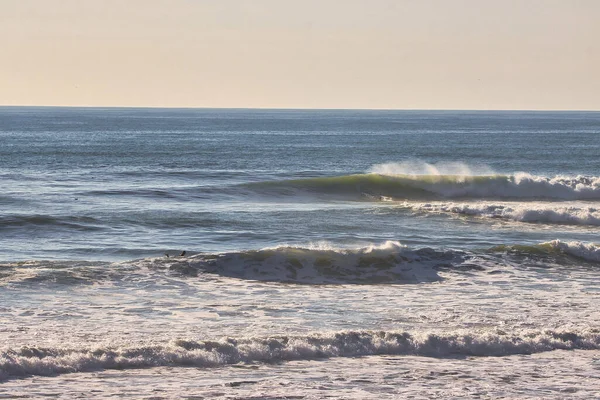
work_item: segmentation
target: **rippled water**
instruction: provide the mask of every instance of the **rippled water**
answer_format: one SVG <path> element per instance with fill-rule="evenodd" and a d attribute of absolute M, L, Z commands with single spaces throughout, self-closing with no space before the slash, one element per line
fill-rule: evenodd
<path fill-rule="evenodd" d="M 600 345 L 600 246 L 598 242 L 600 211 L 600 113 L 557 112 L 475 112 L 5 108 L 0 108 L 0 369 L 0 395 L 157 396 L 344 398 L 442 397 L 587 398 L 598 396 Z"/>

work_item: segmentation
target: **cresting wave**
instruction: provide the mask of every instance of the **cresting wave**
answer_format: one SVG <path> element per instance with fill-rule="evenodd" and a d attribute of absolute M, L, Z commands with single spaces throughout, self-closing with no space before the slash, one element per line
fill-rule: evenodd
<path fill-rule="evenodd" d="M 438 274 L 440 269 L 467 268 L 478 268 L 468 263 L 470 256 L 465 252 L 454 250 L 438 250 L 430 248 L 410 249 L 394 241 L 388 241 L 380 245 L 349 249 L 337 248 L 324 243 L 303 247 L 287 246 L 218 254 L 199 254 L 183 259 L 151 259 L 141 260 L 139 265 L 149 268 L 165 268 L 170 271 L 186 275 L 211 274 L 244 279 L 309 284 L 343 284 L 410 283 L 436 281 L 442 279 Z"/>
<path fill-rule="evenodd" d="M 49 376 L 67 373 L 95 371 L 105 369 L 125 369 L 162 366 L 180 366 L 213 367 L 231 364 L 261 362 L 267 363 L 340 357 L 351 357 L 375 355 L 408 355 L 434 357 L 476 356 L 480 357 L 538 353 L 560 349 L 567 350 L 600 350 L 600 330 L 586 328 L 577 330 L 541 330 L 506 332 L 500 330 L 486 331 L 467 331 L 436 333 L 426 332 L 374 331 L 348 331 L 326 334 L 315 333 L 303 336 L 284 336 L 244 338 L 225 338 L 218 340 L 190 340 L 182 339 L 160 344 L 137 344 L 118 347 L 84 347 L 75 348 L 63 347 L 47 348 L 27 347 L 0 350 L 0 379 L 4 380 L 35 375 Z"/>
<path fill-rule="evenodd" d="M 429 200 L 449 198 L 506 199 L 534 200 L 538 199 L 557 200 L 600 200 L 600 176 L 564 176 L 546 177 L 527 174 L 475 176 L 457 175 L 387 175 L 376 173 L 354 175 L 263 182 L 248 184 L 244 186 L 258 191 L 283 195 L 293 195 L 299 193 L 309 193 L 361 199 Z"/>
<path fill-rule="evenodd" d="M 576 260 L 580 260 L 592 263 L 600 263 L 600 244 L 579 242 L 580 241 L 562 241 L 557 239 L 551 241 L 542 243 L 535 245 L 506 245 L 496 246 L 488 250 L 490 253 L 501 252 L 506 252 L 510 254 L 516 254 L 520 256 L 524 256 L 533 261 L 538 260 L 563 265 L 570 259 L 560 259 L 556 257 L 565 257 Z"/>
<path fill-rule="evenodd" d="M 481 202 L 473 203 L 439 202 L 420 203 L 404 202 L 403 206 L 417 212 L 455 214 L 460 215 L 507 220 L 530 223 L 537 223 L 571 225 L 579 225 L 600 226 L 600 208 L 578 205 L 569 205 L 549 203 L 497 203 Z"/>
<path fill-rule="evenodd" d="M 167 257 L 149 258 L 117 263 L 101 263 L 70 261 L 33 261 L 0 265 L 0 284 L 25 284 L 42 282 L 56 284 L 85 284 L 124 279 L 146 279 L 148 274 L 158 273 L 184 277 L 219 276 L 250 280 L 308 284 L 400 284 L 438 281 L 442 279 L 439 275 L 440 270 L 483 268 L 467 262 L 473 257 L 460 250 L 438 250 L 430 248 L 410 249 L 393 240 L 382 244 L 350 249 L 337 248 L 325 243 L 301 247 L 290 246 L 212 254 L 189 254 L 184 257 Z"/>
<path fill-rule="evenodd" d="M 34 261 L 0 264 L 0 286 L 20 284 L 48 284 L 73 285 L 92 284 L 105 281 L 153 281 L 157 279 L 153 274 L 185 277 L 201 277 L 211 279 L 216 276 L 248 280 L 280 282 L 296 284 L 409 284 L 440 281 L 447 278 L 439 272 L 484 271 L 512 263 L 512 257 L 520 258 L 526 257 L 529 263 L 538 263 L 547 267 L 560 265 L 574 267 L 587 263 L 600 263 L 600 244 L 554 240 L 549 242 L 531 245 L 502 245 L 479 251 L 428 248 L 410 249 L 397 242 L 389 241 L 379 245 L 350 249 L 337 248 L 326 243 L 303 247 L 285 246 L 264 249 L 212 254 L 193 254 L 183 257 L 156 257 L 116 263 L 73 261 Z"/>
<path fill-rule="evenodd" d="M 565 242 L 558 240 L 554 240 L 549 242 L 543 243 L 539 246 L 549 246 L 562 252 L 591 262 L 600 263 L 600 245 L 592 243 L 584 243 L 576 241 Z"/>
<path fill-rule="evenodd" d="M 207 273 L 243 279 L 314 284 L 342 284 L 347 283 L 370 284 L 388 284 L 430 282 L 441 280 L 440 271 L 486 270 L 505 263 L 507 259 L 503 256 L 497 257 L 499 249 L 519 249 L 520 254 L 526 254 L 533 262 L 537 260 L 547 265 L 569 263 L 577 266 L 582 261 L 593 263 L 600 263 L 600 245 L 575 241 L 563 241 L 558 240 L 532 245 L 499 246 L 481 251 L 466 251 L 454 249 L 443 249 L 425 248 L 413 249 L 406 247 L 395 241 L 388 241 L 380 245 L 351 249 L 344 249 L 333 247 L 325 243 L 307 247 L 296 247 L 284 246 L 267 249 L 208 255 L 199 254 L 182 261 L 148 259 L 140 262 L 153 262 L 151 268 L 166 267 L 171 271 L 192 275 Z"/>

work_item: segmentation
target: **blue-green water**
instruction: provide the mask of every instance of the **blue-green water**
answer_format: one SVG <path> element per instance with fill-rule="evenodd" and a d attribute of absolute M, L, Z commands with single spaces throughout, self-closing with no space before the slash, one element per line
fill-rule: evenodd
<path fill-rule="evenodd" d="M 147 381 L 154 383 L 161 368 L 172 368 L 161 390 L 166 392 L 195 376 L 185 366 L 199 367 L 198 375 L 224 389 L 192 387 L 188 394 L 252 397 L 273 393 L 311 398 L 327 396 L 373 398 L 403 396 L 415 389 L 424 396 L 450 396 L 476 385 L 486 396 L 522 398 L 540 393 L 561 399 L 564 387 L 586 399 L 594 395 L 595 364 L 585 361 L 578 378 L 548 371 L 538 386 L 506 386 L 475 362 L 448 360 L 448 356 L 475 357 L 499 356 L 500 367 L 519 375 L 525 364 L 547 369 L 549 363 L 526 355 L 565 352 L 568 362 L 598 357 L 600 289 L 600 112 L 523 112 L 32 108 L 0 106 L 0 336 L 0 378 L 10 383 L 7 394 L 18 395 L 20 382 L 35 386 L 28 376 L 50 375 L 37 392 L 43 396 L 62 383 L 62 373 L 74 373 L 84 392 L 91 372 L 116 369 L 123 373 L 103 377 L 107 382 L 140 379 L 136 367 L 153 367 Z M 349 376 L 327 377 L 308 360 L 325 359 L 341 371 L 357 369 L 350 357 L 371 355 L 362 380 Z M 421 373 L 427 356 L 439 360 L 434 368 L 473 369 L 470 376 L 451 382 L 441 377 L 431 386 Z M 239 373 L 231 365 L 258 368 L 249 389 L 231 384 Z M 306 372 L 328 382 L 331 387 L 305 383 L 302 390 L 294 389 Z M 94 383 L 105 397 L 115 393 L 113 384 Z M 378 371 L 387 369 L 394 384 L 378 381 Z M 289 384 L 266 384 L 274 375 L 285 376 Z M 396 370 L 400 364 L 409 369 L 407 381 Z M 150 395 L 141 389 L 130 396 Z"/>
<path fill-rule="evenodd" d="M 11 261 L 30 259 L 122 260 L 159 255 L 166 251 L 183 250 L 209 252 L 256 249 L 271 246 L 327 241 L 336 245 L 349 246 L 392 240 L 419 246 L 441 245 L 461 248 L 494 244 L 524 244 L 554 239 L 591 240 L 590 229 L 570 230 L 560 226 L 532 232 L 530 226 L 497 230 L 482 221 L 418 215 L 395 204 L 381 204 L 379 195 L 405 201 L 404 187 L 391 182 L 381 187 L 368 181 L 327 181 L 294 185 L 288 180 L 339 177 L 376 171 L 381 164 L 396 163 L 387 173 L 510 175 L 520 171 L 550 179 L 558 175 L 570 177 L 600 175 L 600 113 L 367 111 L 100 109 L 43 108 L 1 108 L 0 113 L 0 180 L 2 187 L 0 221 L 1 246 L 0 259 Z M 544 197 L 548 200 L 587 200 L 598 203 L 600 188 L 589 183 L 591 193 L 564 197 L 559 187 L 543 196 L 523 185 L 517 194 L 498 185 L 499 189 L 485 188 L 476 193 L 454 193 L 448 187 L 426 200 L 489 198 L 499 200 L 504 189 L 507 197 Z M 267 181 L 270 185 L 247 185 Z"/>

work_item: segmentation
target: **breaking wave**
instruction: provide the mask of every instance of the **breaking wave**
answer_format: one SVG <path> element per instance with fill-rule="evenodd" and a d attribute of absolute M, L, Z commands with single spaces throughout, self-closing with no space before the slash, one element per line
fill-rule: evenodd
<path fill-rule="evenodd" d="M 163 366 L 215 367 L 229 364 L 263 362 L 267 363 L 340 357 L 353 357 L 375 355 L 408 355 L 434 357 L 474 356 L 479 357 L 530 354 L 558 350 L 600 350 L 600 331 L 596 329 L 575 330 L 544 330 L 505 332 L 500 330 L 447 332 L 443 333 L 386 331 L 348 331 L 325 334 L 315 333 L 302 336 L 286 336 L 235 338 L 225 338 L 218 340 L 191 340 L 181 339 L 161 344 L 145 344 L 116 347 L 82 347 L 78 348 L 60 347 L 27 347 L 3 349 L 0 353 L 0 379 L 4 380 L 35 375 L 49 376 L 77 372 L 86 372 L 107 369 L 126 369 Z"/>
<path fill-rule="evenodd" d="M 521 173 L 509 175 L 391 175 L 373 172 L 371 173 L 341 176 L 273 181 L 246 184 L 245 186 L 254 190 L 282 195 L 293 195 L 303 193 L 361 199 L 429 200 L 450 198 L 499 199 L 509 199 L 532 200 L 540 199 L 555 200 L 600 200 L 600 176 L 563 176 L 547 177 Z"/>
<path fill-rule="evenodd" d="M 186 275 L 211 274 L 236 278 L 265 281 L 312 284 L 337 284 L 360 283 L 364 284 L 385 283 L 408 283 L 440 280 L 439 269 L 468 268 L 469 254 L 456 250 L 437 250 L 430 248 L 410 249 L 395 241 L 388 241 L 380 245 L 374 245 L 356 249 L 341 249 L 322 243 L 305 247 L 283 246 L 279 247 L 217 254 L 199 254 L 183 259 L 151 259 L 141 260 L 141 264 L 151 268 L 166 268 L 172 271 Z"/>
<path fill-rule="evenodd" d="M 142 278 L 149 273 L 170 274 L 184 277 L 219 276 L 251 280 L 304 284 L 396 284 L 438 281 L 442 279 L 439 275 L 440 270 L 482 268 L 468 263 L 472 256 L 465 252 L 457 250 L 438 250 L 430 248 L 410 249 L 393 240 L 377 245 L 373 245 L 360 248 L 337 248 L 324 242 L 303 247 L 289 246 L 211 254 L 202 253 L 196 254 L 191 253 L 186 256 L 156 257 L 116 263 L 65 261 L 34 261 L 0 264 L 0 284 L 48 283 L 69 285 L 74 284 L 91 284 L 101 281 Z"/>
<path fill-rule="evenodd" d="M 567 242 L 559 240 L 554 240 L 542 244 L 542 246 L 551 246 L 551 247 L 569 255 L 586 260 L 591 262 L 600 263 L 600 245 L 592 243 L 585 243 L 577 241 L 571 241 Z"/>
<path fill-rule="evenodd" d="M 404 206 L 416 212 L 445 213 L 488 218 L 492 218 L 530 223 L 537 223 L 571 225 L 579 225 L 600 226 L 600 209 L 595 207 L 569 205 L 548 203 L 542 204 L 520 203 L 487 203 L 483 202 L 471 203 L 442 202 L 432 203 L 413 203 L 405 202 Z"/>
<path fill-rule="evenodd" d="M 373 165 L 368 172 L 384 175 L 394 176 L 395 175 L 411 175 L 416 176 L 420 175 L 441 176 L 445 175 L 464 176 L 486 176 L 495 175 L 493 169 L 486 165 L 470 165 L 463 162 L 440 162 L 432 164 L 417 160 L 413 160 L 402 162 L 391 162 Z"/>
<path fill-rule="evenodd" d="M 576 260 L 582 260 L 591 263 L 600 263 L 600 244 L 588 243 L 577 241 L 562 241 L 557 239 L 551 241 L 542 243 L 535 245 L 506 245 L 496 246 L 488 250 L 492 253 L 497 252 L 506 252 L 519 255 L 524 256 L 532 260 L 539 259 L 548 259 L 555 264 L 558 261 L 556 256 L 562 256 Z"/>
<path fill-rule="evenodd" d="M 526 257 L 530 263 L 540 263 L 546 266 L 559 265 L 577 266 L 584 262 L 595 264 L 600 262 L 600 244 L 554 240 L 549 242 L 530 245 L 502 245 L 479 251 L 466 251 L 454 249 L 436 249 L 428 247 L 415 249 L 408 248 L 395 241 L 359 248 L 337 248 L 325 242 L 303 247 L 289 246 L 211 254 L 203 253 L 191 253 L 186 256 L 154 257 L 116 263 L 83 261 L 31 261 L 0 264 L 0 285 L 32 284 L 81 285 L 112 281 L 153 281 L 165 276 L 213 278 L 224 277 L 248 280 L 302 284 L 408 284 L 443 281 L 448 275 L 441 276 L 440 272 L 482 271 L 511 263 L 511 256 Z"/>

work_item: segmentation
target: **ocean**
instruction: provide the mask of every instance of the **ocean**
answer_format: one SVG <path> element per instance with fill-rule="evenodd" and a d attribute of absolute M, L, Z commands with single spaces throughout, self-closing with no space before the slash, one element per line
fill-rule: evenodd
<path fill-rule="evenodd" d="M 511 398 L 580 399 L 600 398 L 600 112 L 289 110 L 0 107 L 0 398 L 243 398 L 262 399 Z"/>

